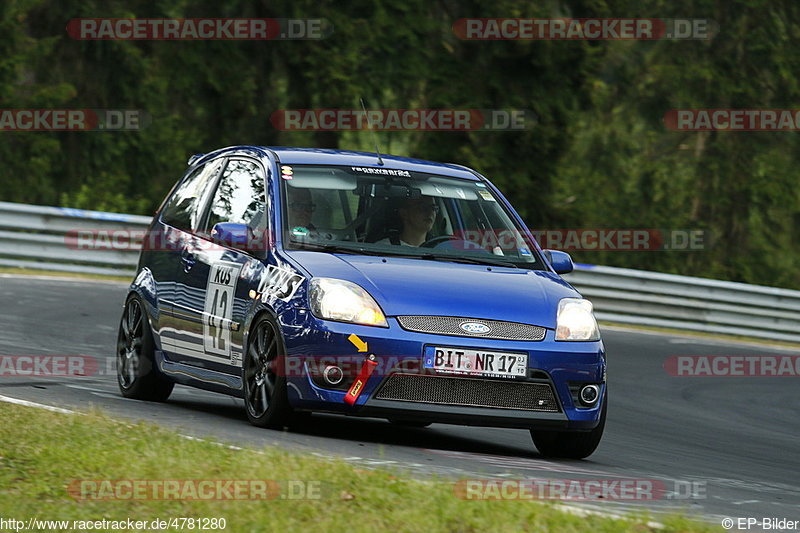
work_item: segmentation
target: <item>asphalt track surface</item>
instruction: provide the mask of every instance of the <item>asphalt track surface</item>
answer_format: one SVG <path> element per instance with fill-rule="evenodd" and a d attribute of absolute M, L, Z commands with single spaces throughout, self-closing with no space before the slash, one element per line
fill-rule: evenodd
<path fill-rule="evenodd" d="M 112 364 L 116 332 L 126 290 L 125 283 L 0 275 L 0 355 L 89 355 L 101 360 L 98 376 L 61 378 L 0 376 L 0 395 L 58 407 L 84 409 L 96 406 L 113 415 L 156 423 L 186 434 L 250 447 L 277 446 L 296 452 L 338 457 L 359 466 L 401 469 L 420 477 L 433 474 L 446 478 L 531 478 L 596 480 L 653 479 L 662 481 L 671 492 L 657 501 L 599 500 L 569 504 L 604 512 L 650 512 L 656 521 L 662 513 L 681 512 L 719 524 L 722 517 L 774 517 L 800 521 L 800 398 L 797 378 L 684 378 L 668 376 L 662 365 L 671 355 L 785 355 L 795 353 L 782 348 L 608 328 L 603 331 L 609 362 L 609 416 L 603 441 L 597 451 L 586 460 L 545 460 L 538 455 L 527 431 L 438 425 L 423 429 L 401 428 L 382 420 L 315 414 L 310 424 L 284 431 L 259 429 L 248 425 L 240 400 L 178 385 L 167 403 L 151 404 L 122 398 L 118 393 Z M 694 481 L 705 489 L 691 497 L 686 488 Z"/>

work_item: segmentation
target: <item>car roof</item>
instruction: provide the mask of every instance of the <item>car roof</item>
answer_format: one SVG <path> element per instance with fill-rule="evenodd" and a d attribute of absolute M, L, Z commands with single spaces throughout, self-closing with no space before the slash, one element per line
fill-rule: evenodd
<path fill-rule="evenodd" d="M 281 164 L 342 165 L 360 166 L 377 168 L 381 167 L 444 175 L 479 181 L 479 177 L 466 167 L 455 164 L 435 162 L 419 159 L 381 154 L 383 165 L 379 164 L 377 156 L 374 152 L 366 152 L 331 149 L 291 147 L 272 147 L 243 145 L 228 147 L 190 159 L 191 165 L 197 164 L 221 155 L 250 155 L 256 157 L 266 157 L 268 152 L 274 153 Z"/>

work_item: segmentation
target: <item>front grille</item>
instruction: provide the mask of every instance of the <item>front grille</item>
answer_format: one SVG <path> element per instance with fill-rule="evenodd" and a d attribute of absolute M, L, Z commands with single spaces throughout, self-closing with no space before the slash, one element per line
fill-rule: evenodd
<path fill-rule="evenodd" d="M 467 337 L 475 337 L 491 339 L 529 341 L 540 341 L 544 339 L 546 331 L 543 327 L 520 323 L 483 319 L 476 319 L 459 317 L 421 316 L 398 316 L 397 318 L 402 328 L 414 332 Z M 467 323 L 475 323 L 483 325 L 490 329 L 484 333 L 472 333 L 464 330 L 461 326 Z"/>
<path fill-rule="evenodd" d="M 437 404 L 524 410 L 546 412 L 560 412 L 560 408 L 549 383 L 542 383 L 433 376 L 397 373 L 387 378 L 375 395 L 375 399 Z"/>

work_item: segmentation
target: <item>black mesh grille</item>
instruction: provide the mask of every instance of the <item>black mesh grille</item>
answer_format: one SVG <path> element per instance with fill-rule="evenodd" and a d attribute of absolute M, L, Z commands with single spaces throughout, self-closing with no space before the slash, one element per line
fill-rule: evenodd
<path fill-rule="evenodd" d="M 375 395 L 375 399 L 437 404 L 524 410 L 547 412 L 561 412 L 550 385 L 546 383 L 541 383 L 433 376 L 400 373 L 391 375 L 382 385 Z"/>
<path fill-rule="evenodd" d="M 540 341 L 544 339 L 546 331 L 543 327 L 520 323 L 482 319 L 476 319 L 459 317 L 423 316 L 397 316 L 398 321 L 402 327 L 408 331 L 455 336 L 508 340 L 535 341 Z M 489 331 L 482 333 L 472 333 L 464 330 L 461 326 L 466 323 L 477 323 L 487 326 Z"/>

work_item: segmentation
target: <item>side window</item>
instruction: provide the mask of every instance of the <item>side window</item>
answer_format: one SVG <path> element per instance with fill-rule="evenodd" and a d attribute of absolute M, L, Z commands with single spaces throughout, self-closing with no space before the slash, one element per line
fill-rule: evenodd
<path fill-rule="evenodd" d="M 255 230 L 266 230 L 267 222 L 265 206 L 265 177 L 260 165 L 250 160 L 238 159 L 231 159 L 225 168 L 211 202 L 208 219 L 205 225 L 206 233 L 210 231 L 216 223 L 227 222 L 246 224 Z"/>
<path fill-rule="evenodd" d="M 217 160 L 197 168 L 179 185 L 165 206 L 161 216 L 163 222 L 172 226 L 188 231 L 197 230 L 202 207 L 202 201 L 209 184 L 219 171 L 223 160 Z"/>

